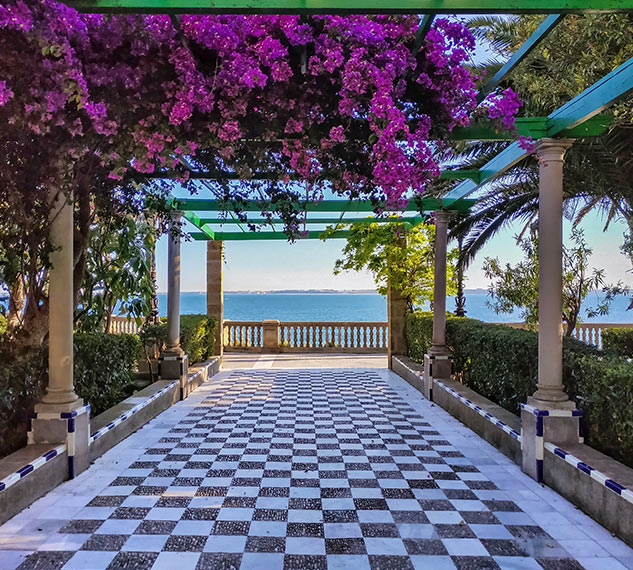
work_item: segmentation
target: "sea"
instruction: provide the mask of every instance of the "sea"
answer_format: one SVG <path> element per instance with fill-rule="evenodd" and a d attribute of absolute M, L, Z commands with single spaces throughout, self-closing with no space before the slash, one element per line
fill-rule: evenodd
<path fill-rule="evenodd" d="M 238 293 L 224 292 L 224 318 L 232 320 L 258 320 L 275 319 L 283 321 L 387 321 L 387 306 L 385 297 L 375 293 L 277 293 L 273 292 L 261 293 Z M 466 316 L 489 322 L 519 322 L 523 320 L 520 312 L 496 314 L 490 307 L 488 294 L 482 291 L 466 292 Z M 629 297 L 621 296 L 613 301 L 609 315 L 589 318 L 583 315 L 583 322 L 620 323 L 633 323 L 633 310 L 627 311 L 630 301 Z M 204 292 L 182 292 L 181 297 L 181 314 L 206 314 L 206 297 Z M 159 298 L 159 310 L 161 315 L 166 315 L 167 303 L 166 293 L 160 293 Z M 599 294 L 590 294 L 584 306 L 595 306 L 599 298 Z M 447 310 L 453 311 L 455 307 L 454 298 L 447 298 Z"/>

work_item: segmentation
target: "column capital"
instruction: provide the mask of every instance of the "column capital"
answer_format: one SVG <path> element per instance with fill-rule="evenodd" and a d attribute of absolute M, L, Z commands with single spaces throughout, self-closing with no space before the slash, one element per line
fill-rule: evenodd
<path fill-rule="evenodd" d="M 446 210 L 436 210 L 433 212 L 436 222 L 437 222 L 443 223 L 441 222 L 447 223 L 449 218 L 453 213 L 452 211 Z"/>
<path fill-rule="evenodd" d="M 574 143 L 576 139 L 562 138 L 558 139 L 548 138 L 542 138 L 537 141 L 535 147 L 536 155 L 545 162 L 558 161 L 563 161 L 565 153 Z"/>
<path fill-rule="evenodd" d="M 180 210 L 174 209 L 169 211 L 169 216 L 172 221 L 179 221 L 183 217 L 185 212 Z"/>

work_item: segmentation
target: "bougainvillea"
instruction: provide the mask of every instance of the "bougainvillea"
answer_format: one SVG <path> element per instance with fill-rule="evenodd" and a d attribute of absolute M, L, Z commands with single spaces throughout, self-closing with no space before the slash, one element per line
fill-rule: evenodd
<path fill-rule="evenodd" d="M 335 192 L 353 197 L 369 197 L 388 207 L 398 206 L 414 192 L 421 192 L 439 172 L 430 140 L 442 137 L 457 125 L 465 125 L 475 105 L 475 78 L 467 67 L 475 39 L 462 23 L 438 18 L 417 53 L 411 52 L 419 20 L 414 16 L 371 16 L 185 15 L 176 20 L 166 16 L 124 16 L 78 15 L 73 9 L 52 0 L 23 1 L 3 0 L 0 4 L 0 114 L 7 129 L 28 129 L 35 135 L 55 139 L 72 162 L 93 153 L 114 182 L 136 173 L 152 174 L 179 167 L 183 156 L 206 169 L 234 172 L 247 179 L 254 170 L 265 170 L 271 179 L 262 186 L 267 198 L 298 194 L 288 180 L 298 178 L 306 182 L 301 190 L 308 199 L 318 199 L 327 183 Z M 488 101 L 488 114 L 510 129 L 520 101 L 512 91 L 493 94 Z M 249 198 L 254 187 L 244 184 L 224 187 L 225 197 Z"/>
<path fill-rule="evenodd" d="M 227 179 L 206 183 L 212 192 L 243 219 L 245 200 L 260 199 L 263 218 L 281 217 L 291 238 L 301 235 L 302 200 L 320 200 L 326 190 L 351 198 L 371 199 L 377 211 L 399 207 L 440 174 L 434 151 L 455 125 L 466 125 L 475 106 L 475 80 L 467 65 L 475 43 L 472 35 L 460 22 L 437 18 L 417 52 L 413 52 L 419 20 L 414 16 L 183 15 L 179 17 L 131 15 L 82 15 L 56 0 L 0 0 L 0 153 L 3 157 L 0 180 L 0 281 L 11 289 L 12 314 L 23 320 L 22 344 L 38 344 L 46 335 L 49 192 L 72 194 L 75 205 L 75 301 L 79 300 L 91 232 L 98 221 L 128 215 L 147 207 L 149 196 L 173 189 L 174 179 L 196 192 L 197 182 L 187 180 L 191 169 L 229 174 Z M 519 104 L 514 92 L 494 93 L 479 110 L 509 129 Z M 147 183 L 147 176 L 168 176 L 169 181 Z"/>

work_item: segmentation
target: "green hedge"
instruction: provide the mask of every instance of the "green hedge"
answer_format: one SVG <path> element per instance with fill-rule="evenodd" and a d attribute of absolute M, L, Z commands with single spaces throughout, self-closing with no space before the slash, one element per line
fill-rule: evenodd
<path fill-rule="evenodd" d="M 213 317 L 198 314 L 194 315 L 180 315 L 180 344 L 183 351 L 188 355 L 190 364 L 204 361 L 213 356 L 217 327 L 217 320 Z M 165 346 L 167 335 L 167 328 L 166 319 L 162 318 L 162 322 L 157 325 L 146 325 L 141 332 L 141 338 L 145 343 L 157 342 L 159 349 Z"/>
<path fill-rule="evenodd" d="M 633 328 L 608 328 L 602 330 L 602 341 L 605 352 L 611 353 L 630 358 L 633 358 Z"/>
<path fill-rule="evenodd" d="M 535 332 L 482 322 L 473 319 L 449 317 L 446 328 L 447 342 L 453 353 L 457 379 L 480 394 L 516 414 L 520 412 L 520 406 L 536 389 L 538 370 L 538 336 Z M 571 338 L 565 338 L 563 345 L 563 382 L 566 391 L 583 411 L 588 444 L 633 467 L 633 409 L 630 404 L 633 394 L 633 366 L 622 357 L 604 355 L 596 348 Z M 431 341 L 432 313 L 417 312 L 408 316 L 406 329 L 410 357 L 421 363 Z"/>
<path fill-rule="evenodd" d="M 141 353 L 141 344 L 139 338 L 133 335 L 111 335 L 103 333 L 76 334 L 74 340 L 74 381 L 77 394 L 91 405 L 92 415 L 97 415 L 131 395 L 134 391 L 133 380 L 137 362 Z M 47 378 L 47 346 L 26 350 L 3 343 L 0 347 L 0 457 L 10 453 L 25 445 L 28 420 L 34 405 L 42 397 Z"/>
<path fill-rule="evenodd" d="M 133 384 L 136 367 L 142 353 L 140 339 L 137 335 L 120 334 L 90 333 L 75 335 L 74 346 L 74 381 L 77 394 L 91 405 L 91 412 L 93 416 L 97 415 L 117 404 L 132 394 L 135 388 Z"/>

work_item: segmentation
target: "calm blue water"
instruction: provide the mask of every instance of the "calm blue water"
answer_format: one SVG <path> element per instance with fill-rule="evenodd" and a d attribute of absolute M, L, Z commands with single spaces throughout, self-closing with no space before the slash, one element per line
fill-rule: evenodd
<path fill-rule="evenodd" d="M 378 294 L 247 294 L 225 293 L 224 315 L 226 319 L 239 320 L 253 320 L 276 319 L 284 321 L 385 321 L 387 317 L 386 299 Z M 522 320 L 519 313 L 511 314 L 496 314 L 486 306 L 487 295 L 483 293 L 469 293 L 466 302 L 467 316 L 485 321 L 508 322 L 518 322 Z M 583 318 L 587 322 L 611 322 L 618 323 L 633 322 L 633 311 L 625 311 L 629 303 L 628 297 L 620 297 L 614 301 L 609 315 L 592 319 Z M 206 300 L 205 293 L 187 293 L 181 294 L 181 314 L 204 314 L 206 310 Z M 159 294 L 159 308 L 161 316 L 166 314 L 166 294 Z M 447 303 L 448 310 L 454 310 L 454 301 L 451 297 Z M 595 295 L 590 295 L 589 304 L 595 305 L 596 301 Z"/>

